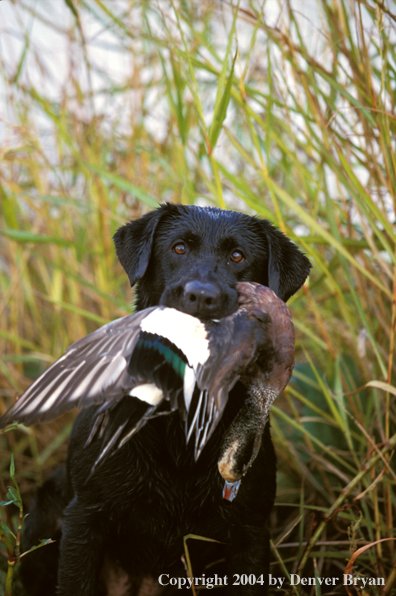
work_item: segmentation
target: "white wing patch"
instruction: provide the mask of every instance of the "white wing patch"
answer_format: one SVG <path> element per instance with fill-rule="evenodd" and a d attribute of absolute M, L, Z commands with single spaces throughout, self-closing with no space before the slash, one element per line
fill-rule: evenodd
<path fill-rule="evenodd" d="M 208 360 L 210 353 L 206 330 L 204 324 L 196 318 L 192 316 L 172 308 L 164 308 L 162 309 L 156 309 L 141 321 L 140 327 L 143 331 L 161 336 L 166 338 L 178 347 L 185 355 L 189 364 L 195 371 L 199 365 L 203 365 Z"/>
<path fill-rule="evenodd" d="M 137 386 L 130 391 L 129 395 L 147 403 L 150 405 L 155 406 L 159 404 L 162 400 L 164 396 L 162 390 L 158 388 L 155 384 L 151 383 L 148 383 Z"/>

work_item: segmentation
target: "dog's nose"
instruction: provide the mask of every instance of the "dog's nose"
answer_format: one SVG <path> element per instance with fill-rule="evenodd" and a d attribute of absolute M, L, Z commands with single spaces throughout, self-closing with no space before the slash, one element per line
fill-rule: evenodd
<path fill-rule="evenodd" d="M 218 310 L 221 294 L 220 287 L 213 283 L 206 283 L 196 280 L 188 282 L 185 286 L 182 299 L 185 310 L 191 315 L 201 317 L 209 316 L 213 313 Z"/>

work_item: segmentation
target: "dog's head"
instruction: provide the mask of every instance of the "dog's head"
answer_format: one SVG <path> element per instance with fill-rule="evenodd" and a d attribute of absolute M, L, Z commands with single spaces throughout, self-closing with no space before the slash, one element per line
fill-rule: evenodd
<path fill-rule="evenodd" d="M 138 310 L 160 304 L 175 308 L 201 318 L 221 318 L 234 312 L 238 308 L 236 284 L 241 281 L 253 281 L 269 287 L 285 302 L 300 288 L 309 274 L 310 262 L 290 240 L 267 221 L 236 212 L 212 208 L 177 205 L 168 203 L 136 220 L 121 227 L 114 236 L 117 255 L 129 278 L 132 287 L 138 281 L 136 305 Z"/>

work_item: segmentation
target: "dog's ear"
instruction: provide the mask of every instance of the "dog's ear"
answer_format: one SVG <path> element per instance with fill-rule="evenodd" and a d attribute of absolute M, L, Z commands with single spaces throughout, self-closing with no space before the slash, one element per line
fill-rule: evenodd
<path fill-rule="evenodd" d="M 136 220 L 130 222 L 119 228 L 113 237 L 118 258 L 129 278 L 131 287 L 144 276 L 149 262 L 153 241 L 154 233 L 163 213 L 163 207 L 148 213 Z"/>
<path fill-rule="evenodd" d="M 295 244 L 291 241 L 281 232 L 275 228 L 269 222 L 261 220 L 261 223 L 265 225 L 265 233 L 268 244 L 268 286 L 285 302 L 301 287 L 309 274 L 311 266 L 310 262 L 306 256 L 299 250 Z"/>

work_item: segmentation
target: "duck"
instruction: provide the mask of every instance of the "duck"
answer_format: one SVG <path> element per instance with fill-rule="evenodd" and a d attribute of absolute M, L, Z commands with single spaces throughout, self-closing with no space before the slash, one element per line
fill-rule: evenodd
<path fill-rule="evenodd" d="M 102 449 L 92 468 L 92 473 L 99 464 L 128 441 L 154 417 L 178 412 L 185 430 L 186 444 L 193 440 L 196 461 L 216 428 L 227 404 L 229 392 L 239 380 L 248 387 L 248 398 L 222 438 L 218 462 L 218 470 L 225 481 L 223 495 L 228 501 L 235 498 L 242 479 L 256 458 L 272 403 L 288 384 L 294 367 L 294 328 L 290 311 L 284 302 L 269 288 L 254 282 L 238 282 L 237 287 L 239 304 L 237 310 L 226 318 L 202 320 L 176 309 L 164 306 L 152 307 L 113 321 L 72 344 L 61 357 L 40 376 L 33 383 L 0 419 L 0 429 L 11 423 L 21 423 L 27 426 L 56 419 L 70 409 L 98 405 L 97 416 L 86 445 L 98 438 L 105 438 Z M 117 419 L 117 407 L 122 400 L 131 400 L 130 419 Z"/>

